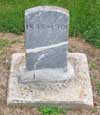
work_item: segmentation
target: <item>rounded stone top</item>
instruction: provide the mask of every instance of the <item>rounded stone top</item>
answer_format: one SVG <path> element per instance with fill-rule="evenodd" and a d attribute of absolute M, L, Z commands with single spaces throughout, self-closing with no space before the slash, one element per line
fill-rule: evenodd
<path fill-rule="evenodd" d="M 26 10 L 25 11 L 25 15 L 28 15 L 34 12 L 43 11 L 52 11 L 60 13 L 62 13 L 69 16 L 69 11 L 68 10 L 61 7 L 55 6 L 36 6 L 38 7 L 33 7 Z"/>

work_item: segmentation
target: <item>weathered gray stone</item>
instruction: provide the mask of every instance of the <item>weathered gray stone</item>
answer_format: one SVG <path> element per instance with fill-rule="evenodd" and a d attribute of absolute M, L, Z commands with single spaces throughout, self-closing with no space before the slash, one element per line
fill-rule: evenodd
<path fill-rule="evenodd" d="M 84 108 L 88 109 L 92 107 L 93 107 L 93 97 L 90 79 L 88 65 L 87 61 L 86 56 L 85 54 L 77 53 L 69 53 L 68 57 L 68 61 L 72 64 L 75 69 L 75 79 L 68 81 L 53 83 L 40 83 L 36 84 L 32 83 L 23 84 L 18 82 L 18 78 L 17 73 L 18 75 L 18 70 L 21 64 L 24 63 L 25 66 L 25 54 L 21 53 L 17 53 L 12 55 L 11 68 L 9 80 L 8 90 L 7 103 L 9 105 L 21 105 L 31 106 L 50 105 L 64 106 L 64 107 L 72 109 L 84 109 Z"/>
<path fill-rule="evenodd" d="M 26 70 L 26 69 L 25 65 L 21 65 L 19 68 L 19 72 L 18 72 L 19 74 L 20 82 L 26 83 L 27 82 L 35 82 L 33 83 L 42 82 L 53 82 L 57 81 L 58 82 L 75 78 L 75 74 L 73 66 L 69 63 L 67 64 L 66 59 L 67 61 L 66 52 L 66 46 L 64 43 L 64 45 L 57 47 L 52 48 L 43 50 L 43 51 L 36 50 L 36 53 L 34 50 L 34 53 L 29 53 L 27 57 L 28 59 L 27 63 L 29 63 L 27 64 L 34 63 L 34 65 L 31 64 L 30 67 L 30 68 L 34 68 L 35 69 L 30 71 Z M 57 54 L 56 55 L 56 56 L 53 55 Z M 67 67 L 65 66 L 67 65 Z"/>
<path fill-rule="evenodd" d="M 67 53 L 66 55 L 67 46 L 65 45 L 61 46 L 48 49 L 43 50 L 38 52 L 37 51 L 33 53 L 32 52 L 28 53 L 27 60 L 27 65 L 29 65 L 28 68 L 30 71 L 32 67 L 34 69 L 32 70 L 37 70 L 47 68 L 54 68 L 52 69 L 57 68 L 62 68 L 66 67 L 67 63 L 67 55 L 66 57 Z"/>
<path fill-rule="evenodd" d="M 51 83 L 49 82 L 53 83 L 60 82 L 64 82 L 66 80 L 70 80 L 75 78 L 75 74 L 73 66 L 69 63 L 68 62 L 67 68 L 68 68 L 66 72 L 66 67 L 64 72 L 64 69 L 60 68 L 57 68 L 53 70 L 51 68 L 47 69 L 43 69 L 30 71 L 26 71 L 25 69 L 25 65 L 20 65 L 19 68 L 18 74 L 19 78 L 19 82 L 22 83 L 35 83 L 33 84 L 42 83 Z M 24 62 L 23 64 L 25 64 Z"/>
<path fill-rule="evenodd" d="M 31 49 L 44 46 L 48 46 L 56 44 L 63 42 L 66 42 L 68 38 L 68 34 L 69 18 L 69 14 L 67 10 L 57 7 L 49 6 L 42 6 L 40 7 L 36 7 L 26 10 L 25 15 L 25 23 L 26 33 L 25 31 L 26 35 L 26 47 L 27 49 Z"/>
<path fill-rule="evenodd" d="M 66 51 L 68 50 L 68 46 L 67 41 L 68 43 L 68 37 L 69 15 L 68 11 L 62 8 L 51 6 L 38 6 L 40 7 L 36 7 L 26 10 L 25 15 L 25 29 L 26 39 L 25 43 L 26 49 L 26 68 L 27 70 L 31 70 L 47 68 L 63 68 L 67 67 L 67 56 Z M 37 67 L 36 64 L 40 56 L 42 56 L 44 57 L 40 59 L 40 62 Z M 34 67 L 35 65 L 35 69 Z"/>

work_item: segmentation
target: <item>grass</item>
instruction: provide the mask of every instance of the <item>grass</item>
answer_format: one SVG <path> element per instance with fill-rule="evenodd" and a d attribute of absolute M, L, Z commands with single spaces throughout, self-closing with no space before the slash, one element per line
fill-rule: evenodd
<path fill-rule="evenodd" d="M 0 49 L 4 48 L 5 47 L 10 47 L 11 45 L 10 41 L 8 40 L 0 39 Z"/>
<path fill-rule="evenodd" d="M 19 34 L 23 32 L 24 32 L 24 13 L 25 9 L 29 9 L 28 8 L 40 5 L 55 5 L 66 8 L 67 9 L 70 11 L 70 36 L 79 36 L 83 38 L 87 41 L 91 43 L 95 46 L 99 48 L 100 48 L 100 0 L 0 0 L 0 31 L 3 32 L 11 32 Z"/>
<path fill-rule="evenodd" d="M 100 82 L 97 82 L 97 88 L 98 94 L 100 97 Z"/>
<path fill-rule="evenodd" d="M 18 40 L 14 40 L 12 41 L 4 39 L 0 39 L 0 49 L 7 47 L 11 47 L 12 44 L 20 43 L 24 41 Z"/>
<path fill-rule="evenodd" d="M 67 113 L 64 109 L 55 107 L 45 106 L 44 107 L 40 107 L 39 110 L 42 114 L 43 115 L 67 115 Z"/>
<path fill-rule="evenodd" d="M 98 66 L 94 63 L 91 63 L 90 67 L 93 69 L 96 69 L 97 67 Z"/>

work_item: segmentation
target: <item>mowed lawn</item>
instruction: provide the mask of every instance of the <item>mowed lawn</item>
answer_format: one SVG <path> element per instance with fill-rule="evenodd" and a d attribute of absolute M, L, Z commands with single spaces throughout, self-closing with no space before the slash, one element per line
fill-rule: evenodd
<path fill-rule="evenodd" d="M 11 32 L 19 34 L 20 33 L 24 32 L 24 15 L 25 9 L 27 9 L 35 6 L 42 5 L 55 5 L 66 8 L 67 9 L 70 11 L 70 36 L 78 36 L 85 39 L 87 41 L 94 45 L 96 47 L 100 48 L 100 0 L 0 0 L 0 32 Z"/>

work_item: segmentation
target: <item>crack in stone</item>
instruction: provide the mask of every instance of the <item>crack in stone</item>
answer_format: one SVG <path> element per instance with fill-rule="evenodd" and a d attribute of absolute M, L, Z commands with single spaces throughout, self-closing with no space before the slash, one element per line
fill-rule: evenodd
<path fill-rule="evenodd" d="M 41 54 L 38 58 L 35 64 L 34 63 L 34 68 L 35 70 L 38 64 L 47 54 L 46 52 L 45 54 Z"/>
<path fill-rule="evenodd" d="M 52 48 L 61 47 L 59 46 L 67 45 L 69 43 L 67 42 L 63 42 L 61 43 L 55 44 L 48 46 L 35 48 L 33 49 L 26 49 L 26 53 L 34 53 L 38 52 Z"/>

